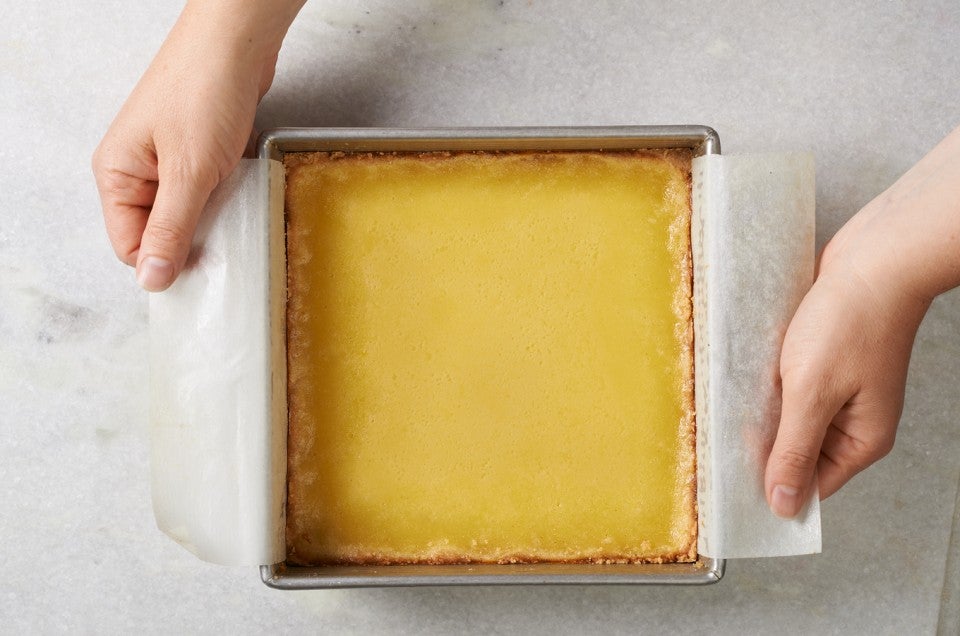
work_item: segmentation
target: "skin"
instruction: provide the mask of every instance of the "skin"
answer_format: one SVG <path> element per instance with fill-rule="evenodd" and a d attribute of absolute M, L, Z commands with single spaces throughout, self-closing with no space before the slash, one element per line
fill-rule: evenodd
<path fill-rule="evenodd" d="M 781 355 L 783 406 L 778 434 L 765 470 L 766 497 L 774 513 L 787 518 L 796 516 L 811 494 L 815 478 L 821 498 L 827 498 L 858 473 L 891 451 L 902 409 L 909 358 L 916 332 L 934 297 L 960 284 L 960 131 L 959 127 L 887 190 L 851 218 L 826 247 L 821 256 L 815 283 L 803 300 L 786 333 Z"/>
<path fill-rule="evenodd" d="M 796 516 L 812 493 L 815 478 L 821 499 L 829 496 L 860 471 L 886 455 L 892 447 L 903 404 L 907 367 L 916 331 L 934 296 L 960 284 L 960 127 L 887 190 L 862 209 L 833 238 L 822 253 L 815 282 L 796 313 L 785 336 L 781 359 L 783 405 L 779 431 L 765 469 L 766 496 L 773 512 L 783 517 Z M 257 104 L 270 87 L 283 37 L 305 0 L 191 0 L 95 151 L 92 164 L 102 202 L 106 231 L 119 260 L 136 268 L 138 283 L 148 291 L 164 291 L 183 269 L 200 213 L 213 188 L 234 170 L 250 138 Z"/>
<path fill-rule="evenodd" d="M 213 188 L 231 173 L 239 161 L 251 135 L 256 106 L 271 84 L 282 40 L 304 0 L 196 0 L 188 3 L 150 66 L 127 100 L 93 155 L 92 166 L 101 198 L 107 234 L 119 260 L 136 268 L 138 283 L 148 291 L 161 291 L 170 286 L 184 266 L 200 213 Z"/>

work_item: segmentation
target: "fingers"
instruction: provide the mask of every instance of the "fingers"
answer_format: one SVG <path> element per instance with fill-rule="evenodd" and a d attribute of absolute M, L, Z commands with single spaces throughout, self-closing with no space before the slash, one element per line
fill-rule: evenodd
<path fill-rule="evenodd" d="M 161 291 L 170 286 L 184 266 L 201 212 L 219 178 L 215 168 L 202 168 L 181 163 L 161 166 L 159 183 L 154 204 L 146 220 L 137 257 L 137 281 L 145 289 L 152 292 Z"/>
<path fill-rule="evenodd" d="M 143 171 L 153 178 L 144 178 L 135 176 L 124 169 L 109 166 L 99 151 L 94 156 L 92 165 L 101 199 L 105 225 L 109 240 L 118 259 L 130 266 L 135 266 L 142 234 L 147 222 L 147 218 L 157 192 L 157 184 L 155 175 L 150 175 L 150 170 Z"/>
<path fill-rule="evenodd" d="M 805 382 L 803 378 L 783 377 L 783 399 L 780 423 L 776 439 L 768 460 L 765 476 L 765 492 L 772 511 L 780 517 L 793 518 L 799 513 L 809 496 L 828 426 L 847 399 L 843 392 L 817 378 Z"/>
<path fill-rule="evenodd" d="M 109 240 L 119 260 L 132 267 L 136 265 L 137 256 L 143 231 L 146 225 L 150 206 L 156 191 L 156 183 L 150 182 L 144 182 L 140 187 L 144 194 L 136 199 L 131 203 L 113 196 L 102 196 L 104 220 Z M 149 196 L 149 202 L 139 203 L 146 200 Z"/>
<path fill-rule="evenodd" d="M 765 468 L 765 493 L 772 512 L 784 518 L 796 517 L 809 498 L 816 472 L 821 499 L 832 495 L 852 477 L 887 454 L 892 448 L 902 407 L 905 379 L 913 337 L 924 313 L 909 311 L 900 296 L 874 293 L 845 262 L 828 260 L 826 252 L 821 268 L 842 268 L 842 273 L 821 273 L 788 326 L 781 352 L 782 406 L 779 429 Z"/>
<path fill-rule="evenodd" d="M 94 155 L 93 168 L 101 198 L 106 229 L 113 249 L 120 261 L 137 268 L 137 282 L 147 291 L 163 291 L 173 282 L 185 263 L 200 214 L 220 176 L 211 161 L 204 167 L 173 159 L 167 161 L 158 172 L 154 157 L 139 156 L 146 152 L 129 154 L 117 151 L 132 144 L 106 143 Z"/>
<path fill-rule="evenodd" d="M 136 267 L 138 283 L 150 292 L 167 289 L 184 267 L 200 214 L 215 185 L 236 166 L 254 121 L 257 100 L 271 84 L 280 42 L 301 3 L 294 3 L 279 16 L 272 5 L 254 19 L 245 12 L 221 13 L 212 6 L 201 10 L 190 3 L 112 124 L 93 157 L 109 237 L 119 259 Z M 224 31 L 222 22 L 238 16 L 243 19 Z"/>
<path fill-rule="evenodd" d="M 842 412 L 827 430 L 823 442 L 817 470 L 820 495 L 822 500 L 832 495 L 858 473 L 885 456 L 892 450 L 895 439 L 896 417 L 891 424 L 889 414 L 878 413 L 850 416 Z M 848 425 L 853 429 L 854 434 L 845 430 Z"/>

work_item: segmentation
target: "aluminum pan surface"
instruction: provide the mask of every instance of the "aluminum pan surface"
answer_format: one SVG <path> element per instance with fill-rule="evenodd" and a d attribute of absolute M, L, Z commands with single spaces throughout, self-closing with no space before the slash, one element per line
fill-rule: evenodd
<path fill-rule="evenodd" d="M 338 151 L 366 152 L 576 150 L 601 150 L 676 148 L 691 148 L 695 156 L 720 153 L 719 135 L 706 125 L 674 126 L 442 128 L 416 129 L 368 128 L 286 128 L 264 131 L 257 143 L 258 157 L 282 160 L 285 152 Z M 280 564 L 261 566 L 261 580 L 270 587 L 288 590 L 339 588 L 444 585 L 642 584 L 700 585 L 718 582 L 724 574 L 725 560 L 702 558 L 696 563 L 646 564 L 560 564 L 550 563 L 523 565 L 361 566 L 297 567 Z"/>

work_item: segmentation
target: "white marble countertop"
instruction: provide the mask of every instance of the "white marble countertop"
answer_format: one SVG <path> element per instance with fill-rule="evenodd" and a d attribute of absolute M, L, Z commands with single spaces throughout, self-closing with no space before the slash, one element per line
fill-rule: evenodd
<path fill-rule="evenodd" d="M 723 582 L 701 589 L 614 587 L 437 588 L 283 593 L 264 588 L 255 569 L 228 569 L 200 563 L 155 529 L 150 506 L 147 454 L 146 296 L 108 248 L 89 165 L 90 153 L 177 16 L 175 3 L 40 1 L 7 6 L 0 30 L 0 124 L 5 136 L 0 177 L 0 555 L 6 574 L 0 582 L 0 631 L 258 632 L 280 630 L 355 632 L 661 632 L 931 633 L 937 625 L 960 461 L 960 295 L 955 291 L 937 300 L 921 328 L 912 360 L 904 415 L 895 451 L 823 504 L 824 553 L 818 556 L 730 562 Z M 288 37 L 273 89 L 261 106 L 257 126 L 419 126 L 703 123 L 718 129 L 725 153 L 791 149 L 811 150 L 817 158 L 818 239 L 822 245 L 847 218 L 894 180 L 960 121 L 960 5 L 951 0 L 923 3 L 736 3 L 572 2 L 553 0 L 374 2 L 311 0 Z"/>

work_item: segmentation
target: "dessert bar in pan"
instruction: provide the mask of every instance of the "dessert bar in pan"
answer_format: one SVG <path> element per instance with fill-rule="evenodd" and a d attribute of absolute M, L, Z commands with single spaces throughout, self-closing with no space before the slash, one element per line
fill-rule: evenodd
<path fill-rule="evenodd" d="M 667 127 L 405 131 L 284 129 L 263 135 L 259 154 L 285 163 L 287 405 L 288 411 L 286 563 L 261 568 L 266 584 L 283 588 L 435 584 L 548 583 L 710 583 L 722 577 L 723 561 L 697 557 L 690 232 L 692 156 L 719 152 L 718 136 L 707 127 Z"/>

